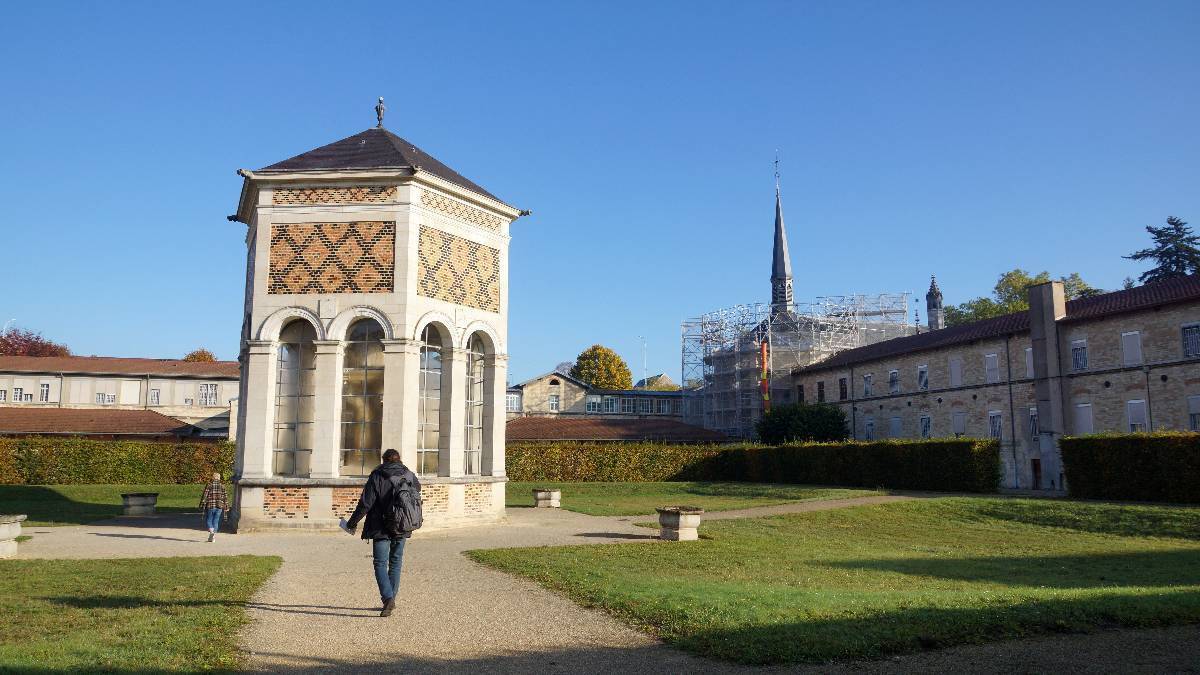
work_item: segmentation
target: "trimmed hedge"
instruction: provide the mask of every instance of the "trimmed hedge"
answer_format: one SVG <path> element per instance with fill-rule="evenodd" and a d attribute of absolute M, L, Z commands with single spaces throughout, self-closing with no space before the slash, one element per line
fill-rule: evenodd
<path fill-rule="evenodd" d="M 513 443 L 506 447 L 507 476 L 516 481 L 659 481 L 682 480 L 792 483 L 974 492 L 996 492 L 1002 475 L 998 444 L 992 440 L 944 439 L 939 440 L 811 443 L 780 446 L 676 445 L 649 443 Z"/>
<path fill-rule="evenodd" d="M 1079 498 L 1184 503 L 1200 503 L 1200 434 L 1180 432 L 1155 432 L 1131 434 L 1106 434 L 1062 438 L 1060 445 L 1066 480 L 1070 496 Z"/>
<path fill-rule="evenodd" d="M 206 482 L 215 470 L 228 477 L 232 472 L 235 448 L 232 442 L 210 443 L 184 442 L 180 443 L 52 437 L 27 437 L 23 438 L 0 438 L 0 484 L 181 484 Z"/>

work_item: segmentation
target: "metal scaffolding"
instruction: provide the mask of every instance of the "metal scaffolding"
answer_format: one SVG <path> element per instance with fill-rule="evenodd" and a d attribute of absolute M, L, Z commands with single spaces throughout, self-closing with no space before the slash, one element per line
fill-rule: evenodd
<path fill-rule="evenodd" d="M 685 421 L 738 438 L 751 438 L 763 408 L 761 389 L 761 344 L 767 342 L 767 375 L 771 400 L 779 405 L 792 402 L 791 372 L 797 367 L 814 363 L 840 351 L 916 332 L 909 315 L 909 293 L 820 297 L 808 304 L 797 303 L 785 309 L 762 303 L 740 305 L 707 313 L 682 323 L 682 381 Z"/>

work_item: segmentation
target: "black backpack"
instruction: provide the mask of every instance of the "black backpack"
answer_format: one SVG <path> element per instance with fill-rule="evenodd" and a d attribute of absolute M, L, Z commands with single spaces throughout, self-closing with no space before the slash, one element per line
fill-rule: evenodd
<path fill-rule="evenodd" d="M 389 477 L 392 488 L 387 506 L 384 510 L 384 520 L 383 525 L 385 533 L 392 537 L 402 537 L 420 528 L 423 523 L 423 505 L 419 489 L 412 482 L 402 475 Z"/>

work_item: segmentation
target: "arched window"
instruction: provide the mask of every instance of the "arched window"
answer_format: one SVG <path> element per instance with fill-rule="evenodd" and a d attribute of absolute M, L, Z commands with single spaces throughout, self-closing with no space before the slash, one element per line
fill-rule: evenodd
<path fill-rule="evenodd" d="M 420 349 L 420 388 L 417 451 L 418 451 L 417 472 L 426 475 L 437 475 L 439 470 L 439 455 L 441 439 L 442 367 L 442 340 L 439 331 L 430 325 L 425 327 L 422 333 Z"/>
<path fill-rule="evenodd" d="M 274 424 L 274 444 L 273 471 L 275 475 L 294 476 L 308 476 L 312 450 L 313 400 L 315 365 L 315 353 L 313 344 L 316 334 L 314 327 L 307 321 L 295 320 L 285 326 L 280 334 L 278 350 L 277 391 Z"/>
<path fill-rule="evenodd" d="M 363 319 L 354 323 L 349 332 L 344 350 L 341 427 L 341 476 L 367 476 L 379 462 L 382 445 L 383 345 L 384 331 L 374 319 Z"/>
<path fill-rule="evenodd" d="M 468 342 L 467 347 L 466 373 L 465 420 L 465 473 L 469 475 L 477 475 L 481 473 L 481 463 L 483 444 L 484 378 L 484 342 L 478 334 L 473 334 Z"/>

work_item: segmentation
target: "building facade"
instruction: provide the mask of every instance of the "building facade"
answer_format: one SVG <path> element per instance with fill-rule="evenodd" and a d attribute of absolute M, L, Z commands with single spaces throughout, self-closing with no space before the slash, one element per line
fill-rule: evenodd
<path fill-rule="evenodd" d="M 996 438 L 1000 441 L 1005 487 L 1059 490 L 1065 488 L 1057 440 L 1065 435 L 1162 430 L 1200 430 L 1200 276 L 1189 276 L 1067 302 L 1061 281 L 1031 287 L 1029 311 L 895 339 L 839 353 L 822 362 L 793 371 L 796 398 L 806 402 L 827 402 L 844 409 L 854 439 L 956 437 Z M 933 283 L 928 300 L 940 310 L 940 292 Z M 930 312 L 931 329 L 942 317 Z"/>
<path fill-rule="evenodd" d="M 506 396 L 506 409 L 508 418 L 527 417 L 581 416 L 632 418 L 647 417 L 660 417 L 683 418 L 682 396 L 680 391 L 660 391 L 643 389 L 613 390 L 595 388 L 568 375 L 552 371 L 508 388 Z"/>
<path fill-rule="evenodd" d="M 73 356 L 60 357 L 0 356 L 0 407 L 124 410 L 150 410 L 195 426 L 203 436 L 230 437 L 230 409 L 239 394 L 239 364 L 233 361 L 189 362 L 180 360 Z"/>
<path fill-rule="evenodd" d="M 281 527 L 331 528 L 353 509 L 366 476 L 379 462 L 382 451 L 393 447 L 422 479 L 427 527 L 498 520 L 504 511 L 504 444 L 509 226 L 521 213 L 382 126 L 382 101 L 379 126 L 256 171 L 239 171 L 245 180 L 235 219 L 247 225 L 247 263 L 238 436 L 236 523 L 241 530 Z"/>

